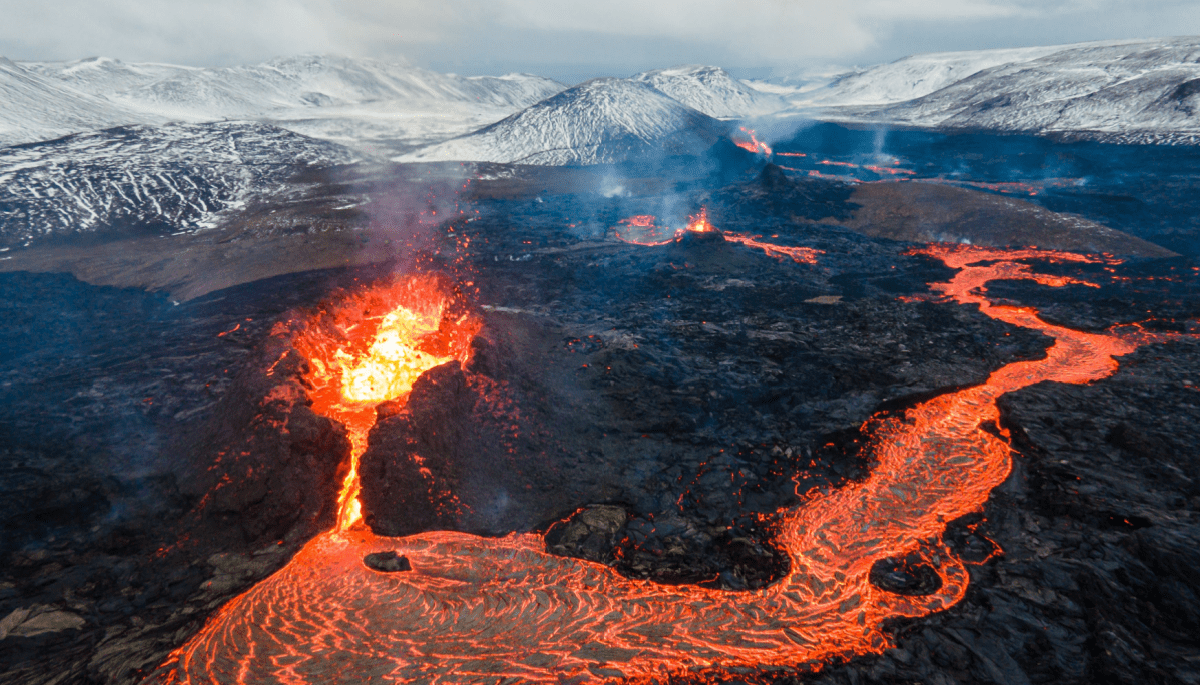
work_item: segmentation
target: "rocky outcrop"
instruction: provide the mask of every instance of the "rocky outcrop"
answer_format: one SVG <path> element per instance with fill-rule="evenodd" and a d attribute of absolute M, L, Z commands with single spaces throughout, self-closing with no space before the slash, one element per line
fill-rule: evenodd
<path fill-rule="evenodd" d="M 383 404 L 361 463 L 363 518 L 380 535 L 405 535 L 429 530 L 448 529 L 494 534 L 530 529 L 561 516 L 582 501 L 602 500 L 618 492 L 613 474 L 604 470 L 619 443 L 611 409 L 575 381 L 568 354 L 552 343 L 564 335 L 552 326 L 502 317 L 490 317 L 493 341 L 477 337 L 472 345 L 472 357 L 464 367 L 455 360 L 428 371 L 417 380 L 405 405 Z"/>
<path fill-rule="evenodd" d="M 201 527 L 228 535 L 236 530 L 246 551 L 280 540 L 305 540 L 333 525 L 337 496 L 349 464 L 350 443 L 342 426 L 308 408 L 304 377 L 308 363 L 283 335 L 268 337 L 234 380 L 208 425 L 199 432 L 190 462 L 203 468 L 186 479 L 188 491 L 201 499 L 195 514 Z"/>

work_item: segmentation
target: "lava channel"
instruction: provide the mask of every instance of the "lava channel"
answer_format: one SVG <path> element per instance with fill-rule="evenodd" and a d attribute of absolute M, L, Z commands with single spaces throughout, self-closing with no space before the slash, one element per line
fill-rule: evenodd
<path fill-rule="evenodd" d="M 787 257 L 798 263 L 816 264 L 817 256 L 824 252 L 813 248 L 778 245 L 761 240 L 762 236 L 718 230 L 708 219 L 706 208 L 702 207 L 699 214 L 690 216 L 688 224 L 683 228 L 677 229 L 670 235 L 665 234 L 668 229 L 657 224 L 657 218 L 652 215 L 638 215 L 621 220 L 615 234 L 618 239 L 631 244 L 653 247 L 667 245 L 681 240 L 689 234 L 718 234 L 727 241 L 741 244 L 764 251 L 768 255 L 779 258 Z"/>
<path fill-rule="evenodd" d="M 924 616 L 960 601 L 969 581 L 964 565 L 939 542 L 948 522 L 978 510 L 1011 470 L 1010 448 L 998 424 L 997 397 L 1039 382 L 1087 383 L 1110 376 L 1119 367 L 1114 358 L 1171 337 L 1142 331 L 1081 332 L 1045 323 L 1032 308 L 993 305 L 982 296 L 983 285 L 994 279 L 1041 279 L 1016 259 L 1099 260 L 1068 253 L 936 245 L 918 250 L 960 270 L 951 281 L 931 286 L 945 296 L 1007 323 L 1040 331 L 1054 339 L 1044 359 L 1007 364 L 980 385 L 943 395 L 911 408 L 903 418 L 876 417 L 868 421 L 876 464 L 866 479 L 835 490 L 810 493 L 802 504 L 782 512 L 777 544 L 791 556 L 790 574 L 768 588 L 742 593 L 629 579 L 600 564 L 548 554 L 540 537 L 529 533 L 491 539 L 453 532 L 430 532 L 403 538 L 382 538 L 355 524 L 312 539 L 285 567 L 227 604 L 150 679 L 155 683 L 330 683 L 397 682 L 448 683 L 663 681 L 669 678 L 713 679 L 748 669 L 816 669 L 827 660 L 883 650 L 890 644 L 881 626 L 887 618 Z M 930 558 L 942 583 L 932 595 L 911 596 L 889 593 L 868 582 L 874 562 L 913 553 Z M 363 565 L 365 554 L 394 550 L 409 559 L 411 571 L 382 574 Z"/>

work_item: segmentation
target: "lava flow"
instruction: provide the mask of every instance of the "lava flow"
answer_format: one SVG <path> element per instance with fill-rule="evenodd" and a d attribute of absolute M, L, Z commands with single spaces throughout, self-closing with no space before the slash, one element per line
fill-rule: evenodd
<path fill-rule="evenodd" d="M 638 215 L 620 220 L 614 232 L 617 238 L 625 242 L 648 246 L 665 245 L 677 239 L 677 235 L 668 228 L 657 225 L 657 217 L 650 215 Z"/>
<path fill-rule="evenodd" d="M 763 236 L 720 231 L 708 220 L 706 208 L 702 207 L 699 214 L 690 216 L 688 224 L 683 228 L 677 229 L 668 237 L 663 237 L 668 229 L 657 225 L 657 218 L 651 215 L 638 215 L 621 220 L 615 234 L 617 238 L 625 242 L 644 246 L 660 246 L 679 241 L 690 233 L 699 234 L 718 234 L 726 240 L 762 250 L 771 256 L 780 258 L 787 257 L 798 263 L 815 264 L 822 251 L 813 248 L 778 245 L 760 240 Z"/>
<path fill-rule="evenodd" d="M 992 305 L 981 292 L 994 279 L 1041 279 L 1017 259 L 1092 261 L 1101 259 L 1057 252 L 934 245 L 917 250 L 960 270 L 951 281 L 931 286 L 952 301 L 977 306 L 985 315 L 1044 333 L 1054 339 L 1044 359 L 1011 363 L 992 373 L 982 385 L 946 394 L 913 407 L 901 418 L 880 416 L 867 421 L 875 463 L 868 477 L 840 489 L 809 493 L 801 505 L 782 512 L 777 543 L 791 558 L 789 575 L 763 590 L 734 592 L 629 579 L 600 564 L 547 554 L 542 538 L 528 533 L 492 539 L 451 532 L 430 532 L 403 538 L 382 538 L 356 525 L 316 537 L 283 569 L 229 603 L 158 672 L 157 681 L 186 683 L 487 682 L 544 682 L 661 681 L 671 678 L 714 678 L 749 669 L 813 669 L 825 660 L 884 650 L 889 642 L 881 627 L 886 618 L 922 616 L 948 608 L 962 598 L 969 578 L 963 565 L 940 541 L 948 522 L 981 509 L 991 490 L 1006 479 L 1011 469 L 1010 447 L 998 425 L 997 397 L 1040 382 L 1087 383 L 1107 377 L 1118 368 L 1114 358 L 1166 338 L 1149 333 L 1081 332 L 1043 322 L 1033 308 Z M 941 578 L 940 588 L 923 597 L 889 593 L 869 583 L 870 568 L 879 560 L 900 558 L 922 553 Z M 393 549 L 411 562 L 411 571 L 390 574 L 373 571 L 362 563 L 363 555 Z M 340 350 L 315 347 L 311 351 L 326 368 Z M 430 330 L 432 319 L 423 319 L 413 330 Z"/>

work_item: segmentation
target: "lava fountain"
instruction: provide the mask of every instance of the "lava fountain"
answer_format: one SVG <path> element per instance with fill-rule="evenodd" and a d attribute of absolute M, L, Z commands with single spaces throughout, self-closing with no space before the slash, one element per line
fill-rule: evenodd
<path fill-rule="evenodd" d="M 344 298 L 320 311 L 292 343 L 309 360 L 310 371 L 306 378 L 312 389 L 309 393 L 313 411 L 341 423 L 346 428 L 352 447 L 350 468 L 338 498 L 337 530 L 344 531 L 360 519 L 358 463 L 367 446 L 367 437 L 376 420 L 376 406 L 385 401 L 406 399 L 415 381 L 424 371 L 455 359 L 465 362 L 470 340 L 480 329 L 479 322 L 444 294 L 446 287 L 431 275 L 404 279 Z"/>
<path fill-rule="evenodd" d="M 453 532 L 430 532 L 403 538 L 379 538 L 358 525 L 344 525 L 311 541 L 283 569 L 227 604 L 151 678 L 156 683 L 280 683 L 399 682 L 450 683 L 662 681 L 671 678 L 711 679 L 758 669 L 811 669 L 830 659 L 883 650 L 889 642 L 881 627 L 887 618 L 924 616 L 950 607 L 962 598 L 969 578 L 964 565 L 940 541 L 948 521 L 979 510 L 993 489 L 1007 478 L 1012 464 L 996 401 L 1000 395 L 1044 381 L 1088 384 L 1116 371 L 1116 357 L 1168 337 L 1140 331 L 1081 332 L 1043 322 L 1032 308 L 992 305 L 982 293 L 992 279 L 1042 279 L 1017 259 L 1095 261 L 1101 258 L 1034 250 L 1011 251 L 965 246 L 931 246 L 917 250 L 960 270 L 951 280 L 931 287 L 955 303 L 975 305 L 987 316 L 1045 333 L 1055 340 L 1043 359 L 1011 363 L 992 373 L 985 383 L 923 402 L 899 417 L 876 417 L 867 422 L 875 464 L 867 478 L 842 488 L 808 493 L 801 504 L 782 512 L 777 544 L 790 556 L 790 573 L 766 589 L 737 592 L 687 586 L 667 586 L 623 577 L 604 565 L 547 554 L 542 538 L 529 533 L 491 539 Z M 314 391 L 314 406 L 325 406 L 322 393 L 354 391 L 360 378 L 368 387 L 402 391 L 412 382 L 359 370 L 388 330 L 389 310 L 374 309 L 342 327 L 364 326 L 358 352 L 326 347 L 323 335 L 310 348 L 316 377 L 329 379 Z M 428 340 L 459 318 L 448 309 L 424 308 L 400 327 L 421 335 L 404 363 L 380 365 L 410 375 L 442 358 L 461 358 L 462 343 Z M 940 589 L 922 597 L 889 593 L 868 582 L 873 563 L 921 553 L 941 577 Z M 393 550 L 409 558 L 411 571 L 388 574 L 370 570 L 361 561 L 367 553 Z M 360 401 L 343 395 L 330 401 L 356 417 Z M 340 374 L 324 375 L 330 360 L 343 360 Z"/>

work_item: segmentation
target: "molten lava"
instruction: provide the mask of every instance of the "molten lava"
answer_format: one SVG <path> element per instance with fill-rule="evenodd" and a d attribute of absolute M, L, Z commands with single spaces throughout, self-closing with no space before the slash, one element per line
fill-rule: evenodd
<path fill-rule="evenodd" d="M 471 338 L 481 325 L 465 312 L 451 312 L 451 303 L 434 277 L 405 279 L 346 298 L 324 309 L 292 344 L 309 359 L 311 369 L 306 379 L 312 386 L 313 411 L 344 424 L 352 445 L 350 468 L 338 499 L 338 530 L 344 531 L 360 519 L 358 462 L 367 445 L 367 436 L 376 419 L 376 408 L 381 402 L 406 398 L 417 378 L 425 371 L 456 358 L 465 362 Z"/>
<path fill-rule="evenodd" d="M 722 234 L 727 241 L 736 242 L 754 248 L 761 249 L 768 255 L 781 258 L 788 257 L 797 263 L 816 264 L 818 255 L 823 253 L 823 251 L 808 247 L 786 246 L 777 245 L 760 240 L 761 236 L 753 236 L 746 234 L 723 232 Z"/>
<path fill-rule="evenodd" d="M 689 221 L 685 230 L 697 233 L 707 233 L 716 231 L 715 227 L 708 221 L 707 211 L 706 207 L 702 207 L 700 213 L 689 217 Z"/>
<path fill-rule="evenodd" d="M 650 215 L 636 215 L 619 221 L 618 226 L 614 231 L 617 238 L 627 243 L 649 246 L 665 245 L 675 240 L 677 236 L 669 228 L 657 225 L 657 217 Z"/>
<path fill-rule="evenodd" d="M 875 417 L 867 422 L 875 464 L 866 479 L 836 490 L 808 493 L 800 506 L 783 511 L 777 543 L 790 555 L 790 573 L 773 585 L 756 591 L 734 592 L 629 579 L 600 564 L 548 554 L 541 537 L 525 533 L 490 539 L 452 532 L 431 532 L 404 538 L 382 538 L 356 527 L 315 537 L 284 569 L 230 602 L 159 670 L 156 681 L 185 683 L 492 682 L 594 682 L 724 676 L 747 669 L 812 669 L 827 659 L 883 650 L 889 643 L 881 625 L 894 617 L 917 617 L 948 608 L 963 597 L 969 578 L 963 563 L 940 541 L 948 522 L 980 509 L 993 489 L 1008 477 L 1012 460 L 995 401 L 1000 395 L 1041 382 L 1090 383 L 1116 372 L 1116 357 L 1169 337 L 1140 329 L 1087 333 L 1045 323 L 1032 308 L 992 305 L 981 289 L 994 279 L 1039 279 L 1021 259 L 1102 261 L 1069 253 L 935 245 L 917 250 L 960 270 L 949 282 L 931 286 L 953 302 L 976 306 L 987 316 L 1045 333 L 1055 340 L 1042 360 L 1014 362 L 992 373 L 983 384 L 937 397 L 907 410 L 905 417 Z M 338 349 L 313 345 L 311 360 L 323 359 L 314 378 L 327 380 L 314 394 L 356 383 L 361 362 L 390 340 L 384 326 L 386 308 L 378 314 L 342 317 L 351 347 L 343 360 Z M 903 558 L 923 553 L 942 581 L 932 595 L 912 596 L 889 593 L 869 583 L 871 568 L 878 560 Z M 413 363 L 380 362 L 404 375 L 417 366 L 461 354 L 462 347 L 430 343 L 433 320 L 458 320 L 429 302 L 415 311 L 411 330 L 423 336 L 403 344 L 430 357 L 400 355 Z M 361 562 L 366 553 L 395 550 L 411 561 L 411 571 L 390 574 L 373 571 Z M 373 376 L 363 371 L 369 387 L 404 391 L 406 381 Z M 358 400 L 336 400 L 354 415 Z"/>
<path fill-rule="evenodd" d="M 657 218 L 651 215 L 638 215 L 621 220 L 615 234 L 618 239 L 628 243 L 646 246 L 662 246 L 681 240 L 690 232 L 702 234 L 719 233 L 726 241 L 739 243 L 754 248 L 762 250 L 771 256 L 780 258 L 787 257 L 798 263 L 815 264 L 822 251 L 813 248 L 778 245 L 762 241 L 762 236 L 721 231 L 715 228 L 708 219 L 706 207 L 702 207 L 698 214 L 690 216 L 688 224 L 684 228 L 675 230 L 671 237 L 662 238 L 667 229 L 657 226 Z"/>

